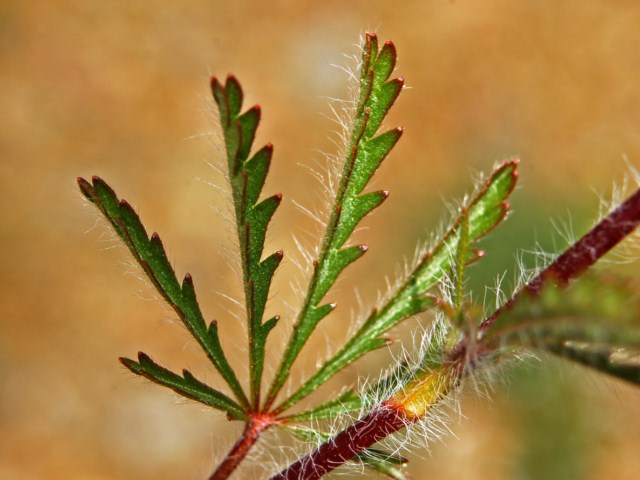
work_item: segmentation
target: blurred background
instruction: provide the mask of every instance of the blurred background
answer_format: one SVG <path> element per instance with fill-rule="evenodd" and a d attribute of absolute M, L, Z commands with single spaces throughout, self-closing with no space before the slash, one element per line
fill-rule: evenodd
<path fill-rule="evenodd" d="M 77 190 L 74 177 L 100 174 L 137 208 L 148 228 L 160 232 L 179 273 L 192 272 L 207 318 L 217 318 L 232 362 L 245 370 L 244 329 L 233 301 L 239 294 L 233 265 L 227 259 L 230 235 L 224 216 L 230 205 L 210 184 L 222 179 L 208 163 L 220 164 L 208 87 L 209 75 L 236 74 L 245 88 L 248 106 L 259 101 L 264 116 L 256 144 L 275 143 L 275 160 L 264 192 L 282 192 L 285 200 L 271 227 L 268 250 L 284 249 L 288 256 L 278 275 L 271 310 L 287 313 L 291 278 L 298 278 L 293 234 L 311 246 L 317 227 L 292 204 L 294 200 L 311 209 L 322 207 L 321 190 L 307 168 L 323 169 L 324 152 L 336 152 L 328 98 L 347 98 L 346 75 L 333 65 L 347 66 L 361 35 L 372 29 L 395 42 L 400 55 L 398 71 L 408 85 L 385 124 L 405 126 L 405 136 L 375 178 L 373 187 L 391 190 L 391 197 L 356 236 L 370 246 L 370 253 L 348 271 L 331 294 L 341 306 L 310 343 L 293 377 L 298 379 L 322 357 L 327 341 L 335 348 L 344 337 L 356 284 L 366 305 L 372 304 L 388 275 L 443 218 L 444 204 L 470 191 L 477 172 L 488 171 L 495 162 L 515 155 L 521 157 L 521 183 L 513 198 L 514 216 L 486 242 L 487 258 L 471 271 L 476 301 L 483 303 L 484 287 L 512 265 L 518 248 L 562 248 L 564 243 L 549 219 L 570 223 L 579 236 L 598 212 L 598 193 L 606 196 L 626 172 L 625 155 L 634 166 L 640 166 L 640 5 L 637 1 L 515 0 L 390 2 L 377 0 L 273 1 L 111 2 L 71 0 L 0 1 L 0 182 L 3 199 L 0 209 L 0 479 L 203 479 L 228 449 L 241 427 L 129 374 L 116 360 L 143 350 L 172 369 L 188 367 L 215 385 L 216 375 L 165 306 L 157 300 Z M 412 453 L 409 470 L 415 479 L 636 479 L 640 470 L 640 391 L 559 361 L 531 362 L 500 375 L 488 401 L 468 390 L 446 441 Z M 337 379 L 343 383 L 377 373 L 389 360 L 386 352 L 357 363 Z M 249 464 L 238 478 L 265 478 L 264 471 Z M 283 342 L 277 339 L 269 345 L 275 358 Z M 281 324 L 279 336 L 285 338 L 289 324 Z M 335 385 L 317 395 L 331 395 Z"/>

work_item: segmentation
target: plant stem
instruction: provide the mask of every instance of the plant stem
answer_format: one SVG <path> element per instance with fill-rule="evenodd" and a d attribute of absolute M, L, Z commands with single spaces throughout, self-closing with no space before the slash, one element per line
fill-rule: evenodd
<path fill-rule="evenodd" d="M 241 436 L 226 456 L 222 463 L 216 469 L 209 478 L 209 480 L 223 480 L 228 478 L 236 469 L 265 430 L 276 422 L 271 416 L 260 415 L 256 415 L 248 422 Z"/>
<path fill-rule="evenodd" d="M 297 480 L 318 479 L 358 455 L 362 454 L 376 443 L 424 417 L 426 412 L 446 397 L 449 391 L 457 386 L 465 371 L 466 357 L 456 358 L 455 362 L 443 364 L 431 371 L 426 372 L 407 384 L 399 391 L 383 402 L 368 414 L 311 453 L 291 465 L 270 480 Z"/>
<path fill-rule="evenodd" d="M 509 300 L 483 321 L 480 327 L 480 333 L 486 332 L 498 317 L 514 305 L 523 294 L 537 295 L 546 283 L 550 281 L 556 282 L 561 286 L 565 286 L 583 273 L 628 235 L 640 224 L 640 188 L 562 254 L 529 283 L 520 290 Z M 306 480 L 317 479 L 343 464 L 384 438 L 396 432 L 413 421 L 419 420 L 420 416 L 412 416 L 392 399 L 384 402 L 368 414 L 311 453 L 289 466 L 270 480 Z M 487 351 L 469 351 L 469 346 L 476 342 L 464 337 L 448 355 L 449 365 L 453 366 L 458 379 L 476 364 L 474 356 Z M 434 396 L 430 406 L 433 406 L 441 397 Z"/>
<path fill-rule="evenodd" d="M 522 295 L 526 294 L 536 296 L 549 281 L 554 282 L 563 287 L 582 274 L 634 230 L 640 223 L 640 189 L 638 189 L 620 205 L 599 222 L 593 228 L 557 258 L 535 278 L 480 324 L 480 332 L 486 332 L 500 315 L 505 311 L 511 309 Z"/>
<path fill-rule="evenodd" d="M 382 404 L 370 413 L 340 433 L 330 441 L 324 444 L 315 451 L 302 458 L 271 478 L 271 480 L 311 480 L 320 478 L 357 455 L 362 453 L 374 444 L 404 427 L 410 420 L 405 417 L 402 410 L 386 404 Z"/>

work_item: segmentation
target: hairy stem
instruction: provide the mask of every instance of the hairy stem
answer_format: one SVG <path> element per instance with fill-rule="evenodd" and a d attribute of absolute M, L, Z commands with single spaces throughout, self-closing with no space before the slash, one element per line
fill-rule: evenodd
<path fill-rule="evenodd" d="M 358 455 L 379 441 L 406 426 L 408 420 L 400 409 L 383 404 L 361 419 L 340 433 L 330 441 L 324 444 L 315 451 L 302 458 L 271 478 L 271 480 L 305 480 L 318 479 L 330 472 L 334 469 Z"/>
<path fill-rule="evenodd" d="M 385 401 L 368 414 L 311 453 L 289 466 L 270 480 L 278 480 L 317 479 L 343 464 L 384 438 L 396 432 L 409 423 L 422 417 L 423 412 L 412 407 L 421 406 L 425 411 L 437 403 L 448 390 L 427 389 L 424 396 L 425 388 L 420 386 L 423 381 L 419 379 L 415 392 L 401 393 L 402 402 L 398 402 L 398 396 Z M 640 188 L 561 255 L 508 301 L 483 321 L 480 327 L 480 333 L 487 331 L 499 316 L 514 306 L 520 297 L 525 294 L 534 295 L 538 294 L 546 282 L 554 281 L 561 286 L 567 286 L 569 282 L 582 274 L 635 229 L 640 223 Z M 452 386 L 475 365 L 475 356 L 487 352 L 469 351 L 469 346 L 476 342 L 464 337 L 450 352 L 448 362 L 455 374 L 450 377 L 447 385 Z M 408 397 L 412 402 L 405 402 Z"/>
<path fill-rule="evenodd" d="M 251 421 L 247 423 L 244 431 L 241 436 L 226 456 L 222 463 L 216 469 L 209 478 L 209 480 L 223 480 L 228 478 L 237 468 L 244 459 L 264 431 L 275 423 L 273 418 L 260 415 L 251 418 Z"/>
<path fill-rule="evenodd" d="M 498 309 L 481 324 L 480 332 L 486 332 L 500 315 L 506 310 L 511 309 L 522 295 L 526 294 L 536 296 L 548 282 L 554 282 L 563 288 L 582 274 L 634 230 L 640 223 L 640 188 L 628 198 L 575 243 L 557 258 L 535 278 Z"/>
<path fill-rule="evenodd" d="M 465 371 L 466 357 L 458 357 L 454 362 L 441 364 L 428 371 L 424 372 L 408 383 L 400 390 L 379 405 L 368 414 L 311 453 L 291 465 L 270 480 L 317 479 L 364 452 L 378 442 L 406 426 L 423 418 L 427 411 L 442 401 L 452 389 L 456 387 Z"/>

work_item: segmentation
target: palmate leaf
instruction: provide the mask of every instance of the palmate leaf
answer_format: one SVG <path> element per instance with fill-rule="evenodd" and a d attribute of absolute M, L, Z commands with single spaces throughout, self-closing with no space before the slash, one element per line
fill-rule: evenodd
<path fill-rule="evenodd" d="M 341 179 L 318 258 L 314 263 L 314 270 L 305 301 L 266 400 L 265 405 L 269 408 L 288 377 L 290 368 L 320 320 L 332 310 L 331 303 L 322 304 L 324 298 L 343 270 L 366 252 L 367 248 L 362 245 L 344 247 L 347 241 L 360 221 L 387 198 L 388 193 L 383 191 L 362 194 L 363 190 L 377 169 L 401 136 L 402 129 L 398 128 L 376 135 L 384 118 L 398 96 L 403 86 L 403 78 L 390 79 L 396 63 L 396 52 L 393 43 L 387 42 L 379 49 L 376 35 L 368 34 L 363 50 L 359 81 L 359 96 Z"/>
<path fill-rule="evenodd" d="M 339 371 L 367 353 L 388 344 L 389 340 L 383 337 L 386 332 L 403 320 L 427 310 L 437 303 L 436 298 L 427 294 L 455 265 L 461 234 L 464 242 L 469 245 L 477 241 L 500 223 L 505 218 L 508 208 L 506 200 L 512 191 L 517 180 L 517 160 L 510 160 L 499 166 L 483 186 L 463 208 L 459 217 L 437 245 L 429 252 L 423 258 L 385 305 L 373 311 L 358 332 L 331 358 L 293 394 L 279 406 L 277 410 L 284 410 L 308 395 Z M 477 252 L 469 248 L 465 248 L 469 261 L 477 260 Z"/>
<path fill-rule="evenodd" d="M 243 410 L 237 403 L 227 396 L 196 379 L 189 371 L 185 369 L 182 376 L 174 373 L 157 364 L 148 356 L 142 352 L 138 353 L 138 362 L 127 358 L 120 358 L 120 361 L 130 370 L 134 373 L 142 376 L 156 383 L 172 389 L 177 393 L 185 397 L 199 402 L 211 407 L 227 412 L 230 418 L 235 419 L 245 419 L 246 416 Z"/>
<path fill-rule="evenodd" d="M 236 221 L 240 247 L 248 325 L 251 405 L 255 408 L 259 405 L 261 380 L 264 367 L 265 346 L 268 335 L 278 321 L 278 315 L 263 323 L 263 318 L 272 278 L 283 257 L 283 251 L 275 252 L 262 261 L 266 233 L 270 220 L 281 202 L 282 196 L 278 194 L 267 198 L 258 203 L 268 172 L 273 152 L 273 146 L 269 144 L 260 149 L 249 159 L 250 152 L 260 119 L 260 109 L 257 105 L 242 113 L 243 93 L 239 83 L 233 76 L 228 76 L 224 86 L 213 77 L 211 84 L 213 95 L 218 106 L 225 142 L 231 184 L 236 215 Z"/>
<path fill-rule="evenodd" d="M 215 367 L 230 387 L 240 404 L 247 407 L 248 401 L 235 373 L 228 362 L 221 346 L 218 334 L 217 324 L 214 320 L 207 326 L 198 304 L 191 274 L 186 274 L 181 284 L 177 280 L 176 275 L 168 259 L 163 245 L 158 234 L 154 233 L 149 237 L 136 212 L 125 200 L 119 200 L 112 188 L 99 177 L 93 177 L 91 183 L 78 177 L 78 184 L 85 197 L 95 205 L 107 219 L 128 248 L 157 290 L 175 311 L 181 320 L 203 349 Z"/>

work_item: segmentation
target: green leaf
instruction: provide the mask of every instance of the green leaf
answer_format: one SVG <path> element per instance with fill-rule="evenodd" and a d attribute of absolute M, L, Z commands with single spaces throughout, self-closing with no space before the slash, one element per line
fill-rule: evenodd
<path fill-rule="evenodd" d="M 249 159 L 261 115 L 260 106 L 255 106 L 242 113 L 243 92 L 237 80 L 229 76 L 224 87 L 214 79 L 212 83 L 213 96 L 218 106 L 225 139 L 231 184 L 236 216 L 236 224 L 239 238 L 248 324 L 251 401 L 253 408 L 259 404 L 260 388 L 263 369 L 266 337 L 276 323 L 274 319 L 267 322 L 269 328 L 263 328 L 263 316 L 273 275 L 282 258 L 282 252 L 275 252 L 261 263 L 267 229 L 271 219 L 281 201 L 282 196 L 278 194 L 259 202 L 261 194 L 271 162 L 273 146 L 269 144 L 260 149 Z"/>
<path fill-rule="evenodd" d="M 206 330 L 206 325 L 198 304 L 192 277 L 188 272 L 183 279 L 181 290 L 181 308 L 186 317 L 190 319 L 194 326 L 194 330 Z"/>
<path fill-rule="evenodd" d="M 282 198 L 281 194 L 277 194 L 264 200 L 249 210 L 246 216 L 246 223 L 249 235 L 248 244 L 249 261 L 251 265 L 255 265 L 260 261 L 266 236 L 266 231 L 269 223 L 278 206 L 280 205 Z"/>
<path fill-rule="evenodd" d="M 362 219 L 374 209 L 381 205 L 388 197 L 388 191 L 377 191 L 347 199 L 341 212 L 338 231 L 336 232 L 335 244 L 337 248 L 341 248 Z"/>
<path fill-rule="evenodd" d="M 369 104 L 370 106 L 370 117 L 364 132 L 364 138 L 368 139 L 376 134 L 388 112 L 398 97 L 404 85 L 404 81 L 401 77 L 385 83 L 378 87 L 375 83 L 374 78 L 374 88 L 372 92 Z"/>
<path fill-rule="evenodd" d="M 333 357 L 328 360 L 296 391 L 279 406 L 279 411 L 288 408 L 305 397 L 338 372 L 367 353 L 387 344 L 390 340 L 380 337 L 402 321 L 412 316 L 425 311 L 437 304 L 436 298 L 428 294 L 444 275 L 451 271 L 454 266 L 462 229 L 467 230 L 463 226 L 468 218 L 468 232 L 462 234 L 469 238 L 465 243 L 469 246 L 487 233 L 505 218 L 508 207 L 506 200 L 513 190 L 517 177 L 517 160 L 511 160 L 499 166 L 467 205 L 462 207 L 460 215 L 438 244 L 423 258 L 386 304 L 378 309 L 374 309 L 360 329 Z M 467 247 L 466 258 L 470 261 L 476 260 L 478 255 Z"/>
<path fill-rule="evenodd" d="M 271 161 L 273 152 L 273 145 L 268 144 L 254 154 L 252 158 L 246 162 L 245 166 L 246 174 L 246 205 L 255 205 L 259 198 L 267 176 Z"/>
<path fill-rule="evenodd" d="M 266 303 L 268 299 L 269 291 L 272 279 L 275 272 L 283 258 L 283 251 L 277 251 L 259 264 L 252 273 L 251 283 L 252 287 L 252 296 L 253 312 L 256 317 L 262 319 L 264 312 Z"/>
<path fill-rule="evenodd" d="M 385 43 L 377 56 L 373 69 L 374 73 L 374 82 L 377 83 L 385 82 L 391 75 L 395 67 L 397 59 L 397 54 L 395 46 L 390 40 Z"/>
<path fill-rule="evenodd" d="M 372 65 L 377 55 L 378 47 L 377 35 L 373 34 L 366 34 L 365 43 L 363 46 L 362 59 L 360 69 L 360 86 L 357 113 L 359 116 L 364 110 L 366 104 L 370 97 L 374 78 L 374 73 Z"/>
<path fill-rule="evenodd" d="M 259 106 L 254 106 L 243 114 L 238 117 L 237 121 L 240 126 L 241 138 L 239 151 L 238 152 L 238 159 L 241 164 L 248 158 L 255 136 L 258 124 L 260 120 L 260 110 Z"/>
<path fill-rule="evenodd" d="M 303 325 L 308 330 L 300 330 L 299 336 L 296 338 L 296 331 L 294 331 L 294 342 L 300 350 L 304 343 L 302 340 L 310 335 L 311 332 L 319 322 L 335 309 L 336 305 L 335 303 L 329 303 L 318 307 L 313 307 L 312 306 L 307 316 L 308 322 Z"/>
<path fill-rule="evenodd" d="M 212 77 L 210 84 L 212 93 L 216 102 L 218 106 L 219 113 L 221 120 L 221 126 L 223 130 L 229 127 L 231 116 L 230 110 L 226 93 L 225 89 L 215 77 Z"/>
<path fill-rule="evenodd" d="M 226 80 L 225 86 L 225 90 L 226 100 L 229 107 L 229 114 L 230 118 L 234 118 L 239 116 L 242 107 L 243 97 L 243 92 L 241 87 L 238 81 L 233 75 L 229 75 Z"/>
<path fill-rule="evenodd" d="M 479 195 L 477 195 L 468 208 L 469 220 L 469 234 L 470 240 L 484 235 L 501 223 L 508 211 L 509 206 L 506 202 L 506 198 L 510 195 L 514 188 L 517 180 L 517 160 L 514 159 L 503 163 L 493 174 L 484 187 Z"/>
<path fill-rule="evenodd" d="M 360 194 L 372 177 L 374 173 L 401 137 L 403 132 L 403 128 L 399 127 L 381 134 L 366 142 L 358 152 L 358 158 L 362 160 L 356 162 L 351 174 L 352 176 L 348 186 L 349 190 L 347 196 L 357 195 Z"/>
<path fill-rule="evenodd" d="M 148 246 L 149 250 L 148 254 L 143 257 L 147 262 L 152 270 L 158 282 L 163 286 L 163 290 L 167 292 L 172 301 L 178 304 L 182 303 L 181 300 L 181 288 L 178 282 L 174 271 L 168 259 L 162 242 L 158 234 L 155 231 L 151 236 Z M 139 245 L 144 248 L 147 245 Z"/>
<path fill-rule="evenodd" d="M 287 422 L 303 422 L 337 418 L 338 416 L 346 413 L 355 411 L 360 409 L 362 405 L 362 399 L 352 390 L 347 390 L 336 398 L 323 403 L 313 408 L 300 413 L 285 417 Z"/>
<path fill-rule="evenodd" d="M 241 407 L 229 397 L 218 391 L 199 381 L 188 370 L 183 370 L 183 376 L 174 373 L 157 364 L 148 356 L 142 352 L 138 353 L 138 362 L 127 358 L 120 358 L 120 360 L 129 370 L 150 380 L 173 390 L 177 393 L 187 398 L 197 401 L 206 405 L 226 412 L 234 419 L 245 419 L 246 417 Z"/>
<path fill-rule="evenodd" d="M 93 202 L 104 215 L 127 246 L 136 260 L 141 266 L 158 291 L 174 310 L 187 328 L 201 346 L 215 367 L 225 380 L 241 403 L 246 406 L 247 400 L 235 374 L 228 362 L 217 337 L 217 329 L 214 336 L 207 334 L 205 323 L 197 301 L 191 276 L 187 273 L 181 286 L 166 254 L 163 244 L 158 234 L 154 233 L 149 237 L 138 215 L 126 200 L 119 200 L 114 190 L 98 177 L 93 177 L 92 184 L 82 179 L 78 180 L 81 190 L 89 200 Z"/>
<path fill-rule="evenodd" d="M 339 274 L 349 265 L 366 253 L 368 249 L 365 245 L 359 245 L 338 250 L 334 250 L 327 256 L 326 261 L 318 266 L 319 271 L 318 276 L 317 285 L 314 292 L 314 295 L 311 300 L 312 304 L 318 304 L 325 295 L 328 290 L 335 282 Z"/>
<path fill-rule="evenodd" d="M 383 120 L 402 89 L 403 82 L 401 78 L 388 80 L 396 64 L 396 52 L 392 42 L 387 42 L 379 52 L 376 35 L 366 35 L 361 65 L 358 106 L 356 110 L 340 183 L 320 251 L 308 289 L 304 305 L 298 317 L 290 340 L 265 402 L 265 408 L 271 406 L 282 387 L 298 354 L 317 324 L 316 309 L 344 269 L 367 251 L 365 246 L 343 247 L 360 221 L 386 198 L 386 192 L 377 192 L 361 195 L 373 174 L 401 136 L 403 129 L 393 129 L 375 137 Z"/>

